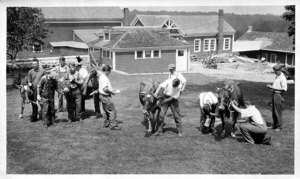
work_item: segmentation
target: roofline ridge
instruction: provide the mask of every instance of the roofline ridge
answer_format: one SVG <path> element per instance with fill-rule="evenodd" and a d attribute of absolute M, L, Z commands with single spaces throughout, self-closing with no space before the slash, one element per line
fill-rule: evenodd
<path fill-rule="evenodd" d="M 119 42 L 123 39 L 128 32 L 127 30 L 116 42 L 113 46 L 112 48 L 115 48 Z"/>

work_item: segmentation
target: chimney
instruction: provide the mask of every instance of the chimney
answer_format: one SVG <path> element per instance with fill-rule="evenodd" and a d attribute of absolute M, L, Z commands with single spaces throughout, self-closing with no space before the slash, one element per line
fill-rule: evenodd
<path fill-rule="evenodd" d="M 217 46 L 218 54 L 222 53 L 223 45 L 223 32 L 224 16 L 223 9 L 219 9 L 218 20 L 218 39 L 217 43 L 218 41 Z"/>
<path fill-rule="evenodd" d="M 129 19 L 129 9 L 128 8 L 124 8 L 123 12 L 124 16 L 123 22 L 123 26 L 129 26 L 130 25 L 129 22 L 130 24 Z"/>
<path fill-rule="evenodd" d="M 252 26 L 248 26 L 248 28 L 247 33 L 251 33 L 252 31 Z"/>

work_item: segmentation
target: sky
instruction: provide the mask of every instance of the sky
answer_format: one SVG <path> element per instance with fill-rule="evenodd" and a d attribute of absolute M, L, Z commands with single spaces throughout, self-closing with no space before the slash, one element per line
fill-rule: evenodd
<path fill-rule="evenodd" d="M 195 12 L 193 11 L 210 12 L 212 11 L 217 13 L 218 9 L 223 9 L 225 14 L 226 13 L 245 14 L 269 14 L 280 15 L 284 13 L 285 11 L 284 6 L 175 6 L 171 7 L 169 6 L 161 7 L 155 6 L 157 7 L 147 7 L 143 6 L 145 7 L 129 7 L 130 10 L 136 9 L 140 11 L 158 11 L 162 10 L 171 11 L 190 11 Z"/>

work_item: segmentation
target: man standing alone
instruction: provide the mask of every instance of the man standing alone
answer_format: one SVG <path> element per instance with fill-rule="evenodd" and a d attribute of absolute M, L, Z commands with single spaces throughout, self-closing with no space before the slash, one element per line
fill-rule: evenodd
<path fill-rule="evenodd" d="M 272 99 L 272 110 L 273 124 L 272 128 L 273 128 L 275 132 L 280 132 L 282 129 L 282 112 L 284 108 L 284 100 L 283 95 L 287 90 L 287 80 L 285 76 L 282 72 L 282 66 L 279 64 L 278 64 L 273 67 L 273 70 L 276 76 L 275 77 L 275 81 L 274 79 L 273 85 L 268 84 L 267 87 L 273 90 Z"/>
<path fill-rule="evenodd" d="M 37 86 L 41 79 L 44 74 L 45 70 L 39 67 L 39 63 L 38 59 L 34 59 L 32 64 L 33 68 L 28 73 L 28 86 L 32 88 L 33 93 L 29 96 L 28 95 L 30 102 L 31 100 L 32 108 L 32 114 L 30 120 L 32 122 L 38 121 L 37 120 L 38 110 L 38 106 L 35 102 L 37 101 Z"/>

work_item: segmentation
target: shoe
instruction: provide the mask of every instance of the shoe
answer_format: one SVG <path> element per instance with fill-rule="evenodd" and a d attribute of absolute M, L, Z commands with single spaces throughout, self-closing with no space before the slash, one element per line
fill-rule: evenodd
<path fill-rule="evenodd" d="M 178 137 L 182 137 L 182 132 L 179 132 L 178 135 Z"/>
<path fill-rule="evenodd" d="M 279 132 L 283 129 L 277 128 L 273 131 L 275 132 Z"/>
<path fill-rule="evenodd" d="M 266 138 L 265 136 L 264 142 L 263 140 L 262 144 L 267 145 L 271 145 L 271 136 L 267 136 Z"/>
<path fill-rule="evenodd" d="M 64 110 L 63 109 L 59 109 L 58 112 L 64 112 Z"/>
<path fill-rule="evenodd" d="M 155 136 L 161 136 L 162 134 L 162 132 L 158 131 L 153 134 Z"/>
<path fill-rule="evenodd" d="M 114 126 L 109 129 L 111 130 L 120 130 L 122 129 L 117 126 Z"/>

